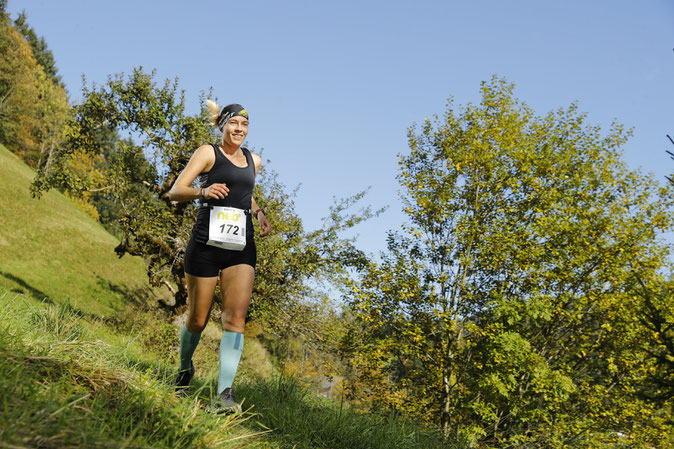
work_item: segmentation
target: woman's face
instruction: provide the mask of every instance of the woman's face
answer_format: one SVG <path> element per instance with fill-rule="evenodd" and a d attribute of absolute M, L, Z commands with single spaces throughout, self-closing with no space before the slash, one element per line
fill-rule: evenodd
<path fill-rule="evenodd" d="M 247 135 L 249 122 L 245 117 L 239 116 L 235 116 L 229 120 L 223 129 L 223 141 L 227 146 L 239 147 L 244 141 Z"/>

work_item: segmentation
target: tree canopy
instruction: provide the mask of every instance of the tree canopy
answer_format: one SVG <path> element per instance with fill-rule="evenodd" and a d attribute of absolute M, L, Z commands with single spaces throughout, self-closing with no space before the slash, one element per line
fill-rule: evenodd
<path fill-rule="evenodd" d="M 402 232 L 390 234 L 388 249 L 379 263 L 369 263 L 360 280 L 351 284 L 350 302 L 355 318 L 351 332 L 342 345 L 352 367 L 352 396 L 363 402 L 408 411 L 442 427 L 446 435 L 492 447 L 596 447 L 602 444 L 655 444 L 665 438 L 667 422 L 654 403 L 638 393 L 653 366 L 653 358 L 640 348 L 647 329 L 639 321 L 644 299 L 635 294 L 635 275 L 652 280 L 666 264 L 667 246 L 659 239 L 671 226 L 672 195 L 650 178 L 627 168 L 620 158 L 621 148 L 631 134 L 617 123 L 604 135 L 575 105 L 540 116 L 514 97 L 514 85 L 496 77 L 482 84 L 480 104 L 457 107 L 450 100 L 444 115 L 409 129 L 409 153 L 399 156 L 399 177 L 407 221 Z"/>
<path fill-rule="evenodd" d="M 175 303 L 165 306 L 173 308 L 184 306 L 186 299 L 183 265 L 183 255 L 195 220 L 196 204 L 189 202 L 171 202 L 166 194 L 196 148 L 205 143 L 219 140 L 206 123 L 206 108 L 195 115 L 186 114 L 184 95 L 178 88 L 177 80 L 156 84 L 153 74 L 137 68 L 127 77 L 122 74 L 110 77 L 104 85 L 84 87 L 82 103 L 73 107 L 72 119 L 67 125 L 65 142 L 39 170 L 33 186 L 36 195 L 49 188 L 58 188 L 95 206 L 99 217 L 115 221 L 114 228 L 122 241 L 116 250 L 120 256 L 128 254 L 144 257 L 148 263 L 148 278 L 153 286 L 163 285 L 174 291 Z M 307 282 L 310 278 L 333 280 L 345 274 L 348 267 L 362 262 L 364 257 L 349 240 L 340 237 L 340 233 L 376 213 L 366 207 L 356 213 L 348 212 L 364 196 L 363 192 L 335 203 L 322 228 L 308 233 L 294 210 L 293 195 L 278 180 L 274 172 L 264 167 L 259 174 L 254 194 L 257 202 L 264 207 L 274 226 L 273 236 L 258 240 L 259 268 L 252 300 L 252 315 L 264 319 L 280 332 L 290 333 L 289 323 L 304 325 L 307 321 L 290 319 L 294 312 L 305 310 L 303 301 L 313 296 Z M 311 327 L 304 326 L 301 332 L 311 332 Z M 128 137 L 120 138 L 126 132 Z"/>
<path fill-rule="evenodd" d="M 61 144 L 63 127 L 69 114 L 69 107 L 65 90 L 59 83 L 55 83 L 53 78 L 39 61 L 38 56 L 22 33 L 23 29 L 33 31 L 27 24 L 24 14 L 20 18 L 21 28 L 12 24 L 9 18 L 3 11 L 0 15 L 0 141 L 35 169 L 55 147 Z M 43 47 L 46 52 L 46 44 L 42 38 Z"/>

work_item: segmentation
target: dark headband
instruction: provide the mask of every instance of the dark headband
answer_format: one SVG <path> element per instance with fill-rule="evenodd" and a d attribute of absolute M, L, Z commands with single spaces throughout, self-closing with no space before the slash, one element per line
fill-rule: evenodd
<path fill-rule="evenodd" d="M 230 119 L 236 116 L 240 116 L 248 119 L 249 117 L 247 112 L 244 107 L 238 104 L 231 104 L 224 107 L 221 111 L 217 121 L 217 126 L 221 131 Z"/>

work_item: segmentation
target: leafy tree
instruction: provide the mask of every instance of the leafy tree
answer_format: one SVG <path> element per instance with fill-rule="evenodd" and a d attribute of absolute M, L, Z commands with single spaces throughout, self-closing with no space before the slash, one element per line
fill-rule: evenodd
<path fill-rule="evenodd" d="M 166 82 L 162 87 L 156 88 L 152 75 L 136 69 L 126 82 L 121 75 L 111 77 L 104 86 L 83 87 L 83 102 L 74 108 L 73 118 L 67 127 L 67 142 L 39 170 L 33 186 L 35 193 L 54 187 L 73 192 L 104 191 L 124 211 L 119 219 L 123 232 L 122 241 L 116 249 L 119 255 L 128 254 L 145 257 L 148 261 L 148 276 L 152 285 L 175 285 L 176 305 L 184 305 L 186 296 L 182 270 L 181 255 L 189 235 L 189 223 L 194 220 L 194 206 L 189 203 L 172 203 L 165 195 L 188 160 L 192 150 L 210 138 L 208 130 L 199 117 L 186 115 L 184 111 L 184 97 L 177 89 L 177 82 Z M 114 151 L 115 164 L 110 164 L 103 180 L 84 176 L 75 169 L 76 162 L 84 157 L 94 159 L 110 151 L 102 136 L 125 131 L 142 139 L 141 146 L 130 140 L 120 140 Z M 138 154 L 146 155 L 155 172 L 139 169 Z"/>
<path fill-rule="evenodd" d="M 293 340 L 302 342 L 308 350 L 318 350 L 330 353 L 336 352 L 336 337 L 340 335 L 334 320 L 332 308 L 321 289 L 322 284 L 339 285 L 348 275 L 348 268 L 364 263 L 366 256 L 355 247 L 353 240 L 340 237 L 343 232 L 381 212 L 364 207 L 354 211 L 365 195 L 365 191 L 335 202 L 330 209 L 330 213 L 320 228 L 313 231 L 305 231 L 302 221 L 295 210 L 294 198 L 296 191 L 290 191 L 279 181 L 276 173 L 263 166 L 258 176 L 254 194 L 257 202 L 264 207 L 273 223 L 273 234 L 257 241 L 258 257 L 255 282 L 251 304 L 251 318 L 259 319 L 267 323 L 267 331 L 284 345 Z M 282 351 L 273 351 L 279 356 Z"/>
<path fill-rule="evenodd" d="M 605 137 L 598 126 L 588 125 L 575 104 L 540 117 L 513 96 L 514 86 L 497 77 L 481 86 L 482 102 L 457 109 L 450 100 L 445 116 L 409 129 L 410 153 L 399 157 L 403 203 L 409 220 L 400 233 L 390 233 L 388 249 L 380 263 L 370 263 L 362 273 L 362 281 L 351 283 L 350 303 L 356 320 L 342 348 L 350 358 L 354 385 L 376 383 L 376 404 L 406 410 L 441 426 L 445 434 L 459 440 L 478 441 L 485 447 L 597 447 L 603 444 L 659 444 L 666 432 L 665 422 L 654 414 L 656 405 L 636 394 L 651 365 L 639 345 L 644 329 L 636 315 L 641 303 L 633 293 L 634 273 L 651 280 L 662 266 L 668 252 L 657 236 L 671 227 L 671 196 L 651 179 L 628 170 L 620 158 L 620 148 L 631 134 L 615 123 Z M 360 390 L 352 387 L 351 394 L 357 397 Z"/>
<path fill-rule="evenodd" d="M 2 29 L 0 36 L 0 141 L 11 147 L 15 147 L 20 135 L 22 122 L 24 122 L 23 128 L 32 130 L 36 125 L 36 121 L 31 112 L 38 98 L 35 79 L 35 66 L 31 56 L 30 47 L 24 43 L 18 33 L 5 20 L 0 25 Z"/>
<path fill-rule="evenodd" d="M 116 226 L 122 240 L 116 250 L 119 255 L 129 254 L 144 257 L 148 263 L 148 279 L 153 286 L 165 285 L 174 292 L 175 302 L 167 307 L 175 308 L 185 305 L 186 299 L 183 266 L 183 256 L 196 215 L 196 205 L 190 202 L 172 203 L 166 195 L 194 150 L 204 143 L 218 139 L 205 123 L 205 108 L 198 115 L 187 115 L 184 105 L 184 93 L 179 91 L 177 81 L 168 81 L 157 87 L 152 75 L 138 68 L 126 79 L 122 74 L 112 77 L 102 86 L 84 87 L 82 103 L 74 107 L 73 118 L 67 128 L 67 140 L 47 165 L 41 166 L 32 188 L 37 194 L 54 186 L 73 194 L 93 192 L 100 215 L 119 216 Z M 253 315 L 270 322 L 278 332 L 290 333 L 287 323 L 294 310 L 299 310 L 300 303 L 312 294 L 306 283 L 309 278 L 333 279 L 345 272 L 347 264 L 363 258 L 350 241 L 339 238 L 338 233 L 373 215 L 368 208 L 351 215 L 344 210 L 362 198 L 362 193 L 337 204 L 332 216 L 321 230 L 310 233 L 304 231 L 301 220 L 295 212 L 291 193 L 287 193 L 274 173 L 262 168 L 255 191 L 255 199 L 267 212 L 274 225 L 274 235 L 258 241 L 259 266 L 252 302 Z M 77 161 L 90 157 L 94 166 L 101 167 L 101 176 L 86 176 L 77 169 Z M 131 138 L 119 139 L 126 132 Z"/>
<path fill-rule="evenodd" d="M 26 161 L 31 167 L 36 167 L 42 159 L 48 159 L 48 155 L 61 141 L 63 127 L 68 116 L 69 110 L 66 93 L 62 86 L 54 84 L 36 60 L 31 47 L 4 15 L 0 25 L 0 141 Z"/>

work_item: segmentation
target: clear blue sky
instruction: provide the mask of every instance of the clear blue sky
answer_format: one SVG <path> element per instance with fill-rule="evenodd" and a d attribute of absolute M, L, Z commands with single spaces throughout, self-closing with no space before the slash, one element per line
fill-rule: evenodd
<path fill-rule="evenodd" d="M 592 122 L 606 128 L 614 118 L 634 130 L 634 136 L 625 148 L 625 159 L 632 168 L 641 167 L 661 179 L 674 169 L 664 150 L 674 150 L 665 135 L 674 135 L 674 0 L 477 1 L 242 1 L 175 1 L 9 0 L 8 9 L 13 19 L 24 9 L 32 26 L 45 37 L 73 101 L 81 96 L 81 75 L 91 82 L 104 83 L 109 74 L 132 71 L 133 67 L 156 68 L 159 79 L 179 77 L 190 113 L 199 110 L 198 94 L 212 86 L 221 103 L 242 103 L 252 115 L 248 145 L 260 149 L 288 188 L 301 184 L 295 207 L 309 229 L 316 229 L 334 197 L 345 197 L 372 185 L 367 201 L 375 207 L 389 205 L 388 212 L 359 229 L 361 248 L 374 253 L 385 248 L 385 231 L 399 226 L 404 220 L 398 195 L 397 155 L 407 151 L 406 130 L 412 124 L 444 110 L 447 97 L 453 96 L 458 104 L 479 100 L 479 83 L 497 74 L 516 84 L 516 95 L 541 114 L 576 101 Z"/>

